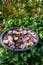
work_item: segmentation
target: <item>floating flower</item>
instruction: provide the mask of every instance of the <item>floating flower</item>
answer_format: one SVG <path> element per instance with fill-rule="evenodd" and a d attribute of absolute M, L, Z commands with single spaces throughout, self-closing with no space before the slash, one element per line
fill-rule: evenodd
<path fill-rule="evenodd" d="M 14 37 L 15 42 L 17 39 L 18 41 L 18 37 Z"/>
<path fill-rule="evenodd" d="M 29 46 L 32 46 L 34 43 L 33 42 L 29 42 Z"/>
<path fill-rule="evenodd" d="M 8 40 L 11 41 L 9 40 L 13 40 L 12 36 L 8 36 Z"/>
<path fill-rule="evenodd" d="M 8 40 L 3 40 L 3 43 L 7 44 L 8 42 Z"/>
<path fill-rule="evenodd" d="M 16 34 L 20 34 L 20 32 L 16 32 Z"/>

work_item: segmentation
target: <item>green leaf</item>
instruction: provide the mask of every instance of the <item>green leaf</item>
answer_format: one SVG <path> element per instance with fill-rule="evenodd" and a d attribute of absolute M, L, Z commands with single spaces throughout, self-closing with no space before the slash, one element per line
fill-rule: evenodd
<path fill-rule="evenodd" d="M 20 65 L 20 62 L 14 62 L 14 65 Z"/>
<path fill-rule="evenodd" d="M 27 61 L 27 53 L 23 53 L 20 55 L 23 60 L 23 61 Z"/>
<path fill-rule="evenodd" d="M 40 38 L 43 39 L 43 32 L 42 30 L 39 34 Z"/>
<path fill-rule="evenodd" d="M 18 54 L 15 54 L 13 58 L 12 56 L 12 61 L 18 61 Z"/>
<path fill-rule="evenodd" d="M 29 59 L 31 57 L 31 53 L 29 53 L 28 56 Z"/>
<path fill-rule="evenodd" d="M 37 63 L 36 61 L 35 65 L 39 65 L 38 61 Z"/>

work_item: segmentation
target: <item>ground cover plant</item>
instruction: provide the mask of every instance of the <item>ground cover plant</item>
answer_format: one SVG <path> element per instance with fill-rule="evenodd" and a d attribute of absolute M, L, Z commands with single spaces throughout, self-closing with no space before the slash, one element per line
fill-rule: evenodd
<path fill-rule="evenodd" d="M 0 65 L 21 65 L 19 64 L 24 65 L 43 65 L 43 13 L 42 15 L 43 11 L 42 13 L 43 9 L 43 3 L 41 2 L 37 2 L 37 5 L 35 4 L 36 2 L 32 1 L 31 3 L 30 0 L 29 1 L 29 2 L 26 0 L 25 2 L 23 1 L 19 1 L 19 2 L 17 1 L 14 5 L 13 4 L 12 6 L 13 0 L 12 3 L 9 4 L 8 1 L 6 5 L 6 3 L 0 4 L 0 11 L 3 13 L 0 13 L 1 17 L 0 15 L 0 36 L 2 32 L 6 31 L 6 30 L 11 28 L 14 27 L 25 27 L 36 32 L 39 37 L 39 42 L 37 46 L 35 47 L 33 47 L 29 50 L 31 51 L 20 53 L 14 53 L 10 51 L 8 51 L 5 49 L 0 45 Z M 16 3 L 18 2 L 18 4 Z M 34 4 L 32 3 L 34 2 Z M 23 4 L 23 8 L 22 6 Z M 28 4 L 29 3 L 31 4 Z M 17 7 L 18 6 L 18 9 Z"/>

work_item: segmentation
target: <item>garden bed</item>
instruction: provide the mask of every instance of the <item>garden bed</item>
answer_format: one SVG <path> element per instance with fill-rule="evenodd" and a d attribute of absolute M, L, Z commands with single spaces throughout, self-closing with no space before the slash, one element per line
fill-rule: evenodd
<path fill-rule="evenodd" d="M 18 0 L 17 3 L 15 0 L 13 3 L 13 0 L 10 0 L 12 1 L 8 0 L 11 1 L 3 4 L 1 3 L 0 7 L 0 11 L 2 11 L 2 14 L 0 14 L 1 16 L 0 17 L 0 21 L 3 21 L 1 22 L 0 23 L 1 23 L 0 28 L 0 35 L 8 29 L 12 28 L 13 27 L 24 27 L 36 32 L 39 37 L 39 42 L 37 46 L 36 47 L 32 46 L 30 50 L 31 51 L 20 53 L 21 54 L 10 52 L 12 51 L 8 51 L 0 45 L 0 65 L 43 65 L 43 13 L 42 15 L 43 11 L 43 5 L 42 1 L 37 1 L 36 3 L 36 0 L 31 2 L 30 0 L 29 1 L 25 0 L 27 1 L 23 1 L 19 0 L 21 1 Z M 4 22 L 3 20 L 4 18 Z"/>

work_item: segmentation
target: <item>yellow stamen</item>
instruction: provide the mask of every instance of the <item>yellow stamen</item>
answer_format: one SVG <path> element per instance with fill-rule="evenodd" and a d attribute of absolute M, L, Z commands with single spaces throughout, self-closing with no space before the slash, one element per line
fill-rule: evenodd
<path fill-rule="evenodd" d="M 16 32 L 16 34 L 20 34 L 20 32 Z"/>
<path fill-rule="evenodd" d="M 18 37 L 15 37 L 14 40 L 18 40 Z"/>

